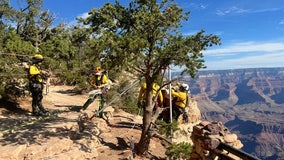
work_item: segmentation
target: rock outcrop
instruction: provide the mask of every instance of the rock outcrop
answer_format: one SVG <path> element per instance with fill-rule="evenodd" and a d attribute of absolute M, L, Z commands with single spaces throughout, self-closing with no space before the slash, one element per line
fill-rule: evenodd
<path fill-rule="evenodd" d="M 178 126 L 179 130 L 178 130 L 173 133 L 173 137 L 172 141 L 175 143 L 187 142 L 193 145 L 193 150 L 190 156 L 192 160 L 208 160 L 215 159 L 221 156 L 221 157 L 225 156 L 236 160 L 241 159 L 233 154 L 221 149 L 217 149 L 220 143 L 224 143 L 233 147 L 236 149 L 240 149 L 244 146 L 238 138 L 236 134 L 230 133 L 229 129 L 224 126 L 222 122 L 217 122 L 201 121 L 201 113 L 199 109 L 196 101 L 191 98 L 189 101 L 189 106 L 185 108 L 188 116 L 188 122 L 184 122 L 181 115 L 178 120 Z"/>
<path fill-rule="evenodd" d="M 243 159 L 222 149 L 219 149 L 218 146 L 222 143 L 224 143 L 231 146 L 236 149 L 240 149 L 244 146 L 243 145 L 239 139 L 238 141 L 238 138 L 236 134 L 232 133 L 230 133 L 228 129 L 221 123 L 223 122 L 212 122 L 204 121 L 193 127 L 193 131 L 191 136 L 194 146 L 191 156 L 191 160 L 198 160 L 202 159 L 203 160 L 218 159 L 218 157 L 227 157 L 236 160 L 238 160 Z"/>
<path fill-rule="evenodd" d="M 188 116 L 188 122 L 184 122 L 182 116 L 179 117 L 178 122 L 178 128 L 180 129 L 173 133 L 173 137 L 172 141 L 175 143 L 186 142 L 193 144 L 193 143 L 190 137 L 193 131 L 193 127 L 199 123 L 201 119 L 201 114 L 197 104 L 197 102 L 192 99 L 189 99 L 190 102 L 188 107 L 185 108 L 186 112 Z"/>

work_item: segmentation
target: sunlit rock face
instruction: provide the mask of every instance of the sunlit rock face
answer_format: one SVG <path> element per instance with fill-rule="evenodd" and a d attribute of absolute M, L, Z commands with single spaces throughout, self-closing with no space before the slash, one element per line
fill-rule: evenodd
<path fill-rule="evenodd" d="M 189 84 L 193 99 L 196 101 L 201 112 L 201 116 L 203 120 L 214 121 L 221 121 L 233 132 L 238 134 L 238 136 L 244 145 L 243 150 L 262 159 L 271 160 L 283 157 L 284 153 L 284 68 L 259 68 L 257 69 L 245 69 L 231 70 L 209 71 L 200 71 L 194 79 L 193 79 L 185 75 L 179 78 L 181 79 Z M 178 76 L 175 72 L 173 75 Z"/>

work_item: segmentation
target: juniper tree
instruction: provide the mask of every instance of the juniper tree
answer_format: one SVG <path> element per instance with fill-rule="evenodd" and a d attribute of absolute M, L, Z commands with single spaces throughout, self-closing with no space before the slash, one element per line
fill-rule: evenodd
<path fill-rule="evenodd" d="M 185 36 L 179 30 L 182 26 L 182 22 L 188 20 L 189 12 L 184 12 L 182 8 L 177 5 L 174 1 L 166 0 L 159 1 L 155 0 L 132 0 L 127 7 L 117 1 L 113 4 L 107 2 L 102 8 L 94 8 L 89 12 L 89 16 L 85 19 L 80 19 L 84 24 L 88 25 L 93 38 L 96 42 L 93 47 L 99 53 L 102 60 L 110 67 L 127 68 L 127 71 L 140 77 L 144 77 L 146 84 L 146 106 L 143 115 L 143 125 L 140 140 L 136 148 L 137 154 L 141 155 L 148 150 L 151 136 L 150 132 L 152 119 L 153 102 L 152 97 L 152 85 L 157 79 L 162 69 L 166 66 L 173 65 L 183 67 L 183 73 L 187 71 L 193 78 L 199 69 L 205 68 L 204 60 L 202 51 L 206 50 L 209 46 L 220 44 L 220 40 L 218 36 L 210 34 L 205 36 L 205 31 L 202 30 L 195 35 Z"/>

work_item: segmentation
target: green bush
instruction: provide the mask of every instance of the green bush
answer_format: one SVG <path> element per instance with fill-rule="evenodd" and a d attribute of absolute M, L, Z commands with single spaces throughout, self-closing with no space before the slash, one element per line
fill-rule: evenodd
<path fill-rule="evenodd" d="M 171 145 L 171 146 L 166 147 L 166 149 L 167 149 L 165 154 L 172 160 L 181 159 L 188 160 L 190 159 L 190 155 L 192 151 L 192 147 L 190 143 L 186 142 L 182 142 L 180 143 Z"/>
<path fill-rule="evenodd" d="M 178 130 L 178 126 L 177 121 L 174 120 L 172 123 L 166 123 L 165 121 L 161 120 L 157 120 L 156 123 L 159 127 L 159 133 L 163 135 L 167 135 L 165 136 L 170 137 L 172 132 L 174 132 Z"/>

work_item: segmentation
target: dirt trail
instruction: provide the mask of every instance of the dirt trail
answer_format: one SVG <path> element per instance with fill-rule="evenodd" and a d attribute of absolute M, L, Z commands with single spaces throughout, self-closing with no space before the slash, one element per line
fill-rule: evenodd
<path fill-rule="evenodd" d="M 73 92 L 73 87 L 67 86 L 50 86 L 48 95 L 44 95 L 43 105 L 50 111 L 58 111 L 51 116 L 43 118 L 35 118 L 28 114 L 31 110 L 31 97 L 24 97 L 17 108 L 12 108 L 6 105 L 0 106 L 0 142 L 1 146 L 0 151 L 0 160 L 12 159 L 15 160 L 61 160 L 77 160 L 88 159 L 109 160 L 128 159 L 131 154 L 130 141 L 131 143 L 132 135 L 136 144 L 139 140 L 141 132 L 140 127 L 143 119 L 139 116 L 129 114 L 120 110 L 114 112 L 110 115 L 108 120 L 95 117 L 85 123 L 85 130 L 78 132 L 78 117 L 84 114 L 91 115 L 95 105 L 94 103 L 84 112 L 78 110 L 86 100 L 89 95 L 78 95 Z M 153 138 L 149 149 L 152 159 L 165 159 L 165 150 L 158 139 Z M 136 157 L 134 159 L 150 159 L 148 158 Z"/>

